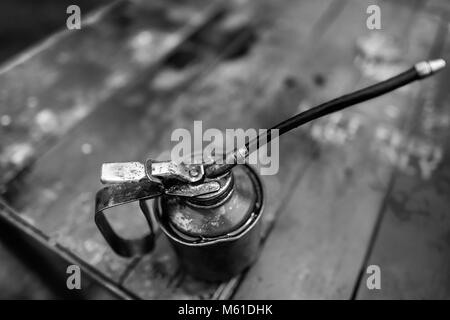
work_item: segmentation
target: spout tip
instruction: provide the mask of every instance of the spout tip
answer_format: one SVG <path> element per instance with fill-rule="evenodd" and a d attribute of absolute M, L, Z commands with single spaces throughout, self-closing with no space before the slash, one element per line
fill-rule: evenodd
<path fill-rule="evenodd" d="M 420 62 L 415 65 L 415 68 L 420 78 L 424 78 L 434 74 L 445 68 L 446 64 L 446 60 L 439 58 L 441 59 L 437 59 L 428 61 L 424 61 Z"/>
<path fill-rule="evenodd" d="M 432 74 L 439 71 L 446 67 L 446 61 L 443 59 L 435 59 L 437 60 L 432 60 L 428 62 L 430 66 Z"/>

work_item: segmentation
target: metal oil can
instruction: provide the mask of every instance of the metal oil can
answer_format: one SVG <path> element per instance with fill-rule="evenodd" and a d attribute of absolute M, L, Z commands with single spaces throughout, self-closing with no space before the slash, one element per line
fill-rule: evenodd
<path fill-rule="evenodd" d="M 95 220 L 99 229 L 113 250 L 120 255 L 127 256 L 146 253 L 152 249 L 154 240 L 152 218 L 145 200 L 155 198 L 154 215 L 163 231 L 173 245 L 182 265 L 194 276 L 208 280 L 225 280 L 232 277 L 250 265 L 257 255 L 260 243 L 260 219 L 263 208 L 263 188 L 259 176 L 245 162 L 249 154 L 280 135 L 318 118 L 384 94 L 414 81 L 423 79 L 443 69 L 446 63 L 442 58 L 418 63 L 404 72 L 386 80 L 311 108 L 276 125 L 269 131 L 265 131 L 239 148 L 224 155 L 224 162 L 200 163 L 188 164 L 181 162 L 147 160 L 145 164 L 137 162 L 104 164 L 102 168 L 102 182 L 110 185 L 97 192 L 96 199 Z M 106 218 L 104 211 L 112 207 L 134 201 L 138 201 L 150 227 L 150 233 L 141 239 L 131 240 L 121 238 L 113 229 Z M 277 134 L 271 134 L 274 129 Z"/>

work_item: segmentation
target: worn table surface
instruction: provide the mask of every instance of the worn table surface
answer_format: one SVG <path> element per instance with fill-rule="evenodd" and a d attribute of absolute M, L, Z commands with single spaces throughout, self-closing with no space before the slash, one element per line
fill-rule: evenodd
<path fill-rule="evenodd" d="M 94 194 L 100 188 L 99 171 L 102 162 L 142 160 L 162 153 L 170 147 L 170 133 L 177 128 L 191 128 L 194 120 L 202 120 L 204 128 L 267 128 L 283 119 L 323 101 L 386 78 L 420 60 L 442 56 L 450 61 L 450 38 L 447 30 L 450 7 L 443 1 L 303 0 L 257 1 L 237 0 L 226 2 L 202 0 L 167 1 L 116 1 L 91 13 L 80 30 L 62 31 L 0 67 L 0 217 L 71 263 L 80 263 L 93 278 L 123 296 L 150 299 L 271 299 L 307 299 L 450 298 L 450 151 L 449 69 L 438 76 L 304 126 L 280 140 L 280 171 L 275 176 L 264 176 L 267 204 L 263 218 L 264 244 L 258 260 L 248 271 L 225 283 L 204 283 L 184 274 L 166 238 L 158 230 L 156 249 L 149 255 L 132 259 L 120 258 L 109 249 L 93 222 Z M 132 207 L 116 209 L 114 223 L 127 237 L 143 234 L 142 217 Z M 381 6 L 381 31 L 366 28 L 367 6 L 374 4 Z M 368 290 L 366 283 L 368 265 L 380 266 L 382 290 Z"/>

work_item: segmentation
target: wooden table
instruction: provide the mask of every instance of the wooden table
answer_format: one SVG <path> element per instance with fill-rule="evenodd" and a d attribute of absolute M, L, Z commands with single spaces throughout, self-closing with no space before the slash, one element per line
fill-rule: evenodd
<path fill-rule="evenodd" d="M 288 0 L 237 0 L 225 2 L 202 0 L 166 1 L 144 0 L 130 2 L 118 1 L 96 10 L 83 20 L 82 30 L 62 31 L 0 67 L 0 189 L 0 218 L 68 263 L 80 264 L 85 275 L 124 298 L 163 299 L 323 299 L 450 298 L 450 223 L 449 94 L 450 68 L 433 78 L 322 119 L 295 131 L 280 140 L 280 169 L 277 175 L 264 177 L 267 205 L 263 220 L 264 244 L 258 260 L 248 271 L 225 283 L 203 283 L 182 272 L 171 246 L 158 229 L 156 249 L 146 256 L 130 259 L 120 258 L 109 249 L 93 222 L 94 193 L 99 189 L 100 164 L 104 162 L 143 160 L 170 148 L 170 133 L 176 128 L 191 128 L 194 120 L 203 120 L 203 128 L 267 128 L 285 118 L 311 106 L 393 75 L 418 61 L 441 56 L 450 60 L 448 25 L 450 8 L 444 1 Z M 142 234 L 142 217 L 129 207 L 118 209 L 113 222 L 127 237 Z M 381 31 L 366 28 L 367 8 L 372 3 L 381 6 Z M 380 266 L 382 290 L 369 290 L 366 285 L 368 265 Z M 65 267 L 55 271 L 65 275 Z"/>

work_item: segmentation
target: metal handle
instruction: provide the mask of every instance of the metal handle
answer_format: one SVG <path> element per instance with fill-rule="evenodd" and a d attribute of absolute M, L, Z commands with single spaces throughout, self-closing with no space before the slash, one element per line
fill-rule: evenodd
<path fill-rule="evenodd" d="M 125 183 L 108 186 L 98 191 L 96 195 L 95 210 L 95 222 L 98 228 L 107 242 L 116 254 L 126 257 L 131 257 L 137 255 L 141 255 L 150 252 L 154 246 L 154 232 L 149 209 L 145 201 L 162 195 L 164 190 L 161 184 L 149 180 L 136 183 Z M 113 207 L 129 203 L 135 201 L 139 201 L 139 205 L 147 221 L 150 230 L 149 234 L 137 239 L 124 239 L 115 232 L 105 215 L 104 211 Z"/>

